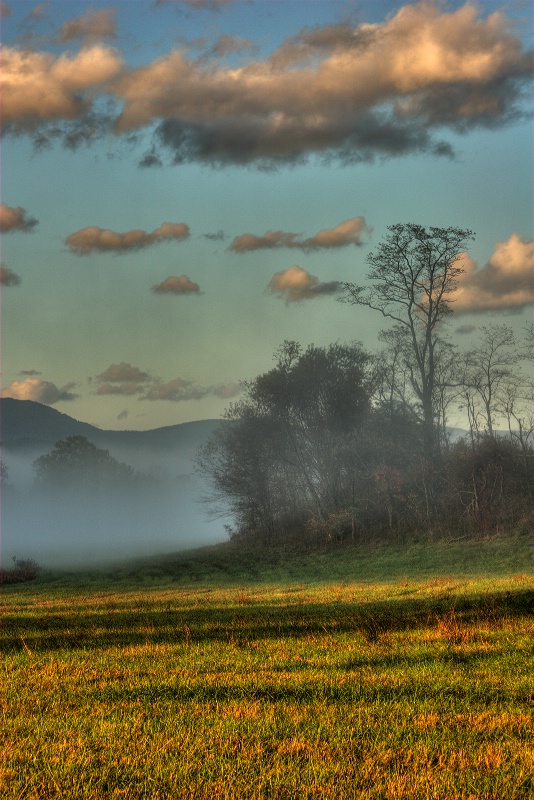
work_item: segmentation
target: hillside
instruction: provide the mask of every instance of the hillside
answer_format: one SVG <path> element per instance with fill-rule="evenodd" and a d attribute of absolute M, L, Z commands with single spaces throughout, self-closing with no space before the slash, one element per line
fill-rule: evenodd
<path fill-rule="evenodd" d="M 0 398 L 0 419 L 1 445 L 9 451 L 23 449 L 28 447 L 46 450 L 54 445 L 57 440 L 74 435 L 84 436 L 98 446 L 108 449 L 118 448 L 135 449 L 141 448 L 156 451 L 172 452 L 182 448 L 194 449 L 205 440 L 218 424 L 220 420 L 204 420 L 164 427 L 146 431 L 129 431 L 103 430 L 75 419 L 48 406 L 36 402 L 19 400 L 8 398 Z"/>

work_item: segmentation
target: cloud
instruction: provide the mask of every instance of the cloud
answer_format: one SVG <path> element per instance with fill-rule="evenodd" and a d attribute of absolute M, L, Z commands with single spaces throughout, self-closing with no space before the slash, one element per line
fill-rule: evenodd
<path fill-rule="evenodd" d="M 466 324 L 460 326 L 455 329 L 455 333 L 459 334 L 460 335 L 467 335 L 473 333 L 476 329 L 477 326 L 473 325 Z"/>
<path fill-rule="evenodd" d="M 86 41 L 93 41 L 102 39 L 108 37 L 116 38 L 116 27 L 115 22 L 116 10 L 110 9 L 103 9 L 98 11 L 89 11 L 80 17 L 74 18 L 66 22 L 61 26 L 59 34 L 59 42 L 64 43 L 80 38 Z"/>
<path fill-rule="evenodd" d="M 39 371 L 35 370 L 20 370 L 19 374 L 27 376 L 35 376 L 43 374 Z"/>
<path fill-rule="evenodd" d="M 335 294 L 340 291 L 341 283 L 334 281 L 325 283 L 321 283 L 317 278 L 297 265 L 295 265 L 284 271 L 275 273 L 272 278 L 267 287 L 267 291 L 273 294 L 285 299 L 286 303 L 297 302 L 322 296 Z"/>
<path fill-rule="evenodd" d="M 239 53 L 247 51 L 253 51 L 256 49 L 253 41 L 239 36 L 231 35 L 223 35 L 218 40 L 210 51 L 210 55 L 222 57 L 231 54 Z"/>
<path fill-rule="evenodd" d="M 261 236 L 247 233 L 234 238 L 228 249 L 234 252 L 241 253 L 259 249 L 290 248 L 305 250 L 310 250 L 324 248 L 335 248 L 347 246 L 351 244 L 360 245 L 364 243 L 364 234 L 369 234 L 372 230 L 366 223 L 364 218 L 360 216 L 345 221 L 339 224 L 335 228 L 321 230 L 312 237 L 304 239 L 299 238 L 299 234 L 280 231 L 268 231 Z"/>
<path fill-rule="evenodd" d="M 27 216 L 27 212 L 24 208 L 20 207 L 13 208 L 3 203 L 0 203 L 0 232 L 5 233 L 13 231 L 31 232 L 38 223 L 36 219 Z"/>
<path fill-rule="evenodd" d="M 526 94 L 531 72 L 531 59 L 501 11 L 479 19 L 476 5 L 469 3 L 449 13 L 438 4 L 424 1 L 404 7 L 381 24 L 340 25 L 305 31 L 285 43 L 269 57 L 237 68 L 192 61 L 178 50 L 124 75 L 116 82 L 116 96 L 125 102 L 115 129 L 124 133 L 156 122 L 155 142 L 171 152 L 174 163 L 196 160 L 219 164 L 257 164 L 265 166 L 298 162 L 313 154 L 349 162 L 421 151 L 451 156 L 452 146 L 442 138 L 444 130 L 465 131 L 476 126 L 495 127 L 514 119 Z"/>
<path fill-rule="evenodd" d="M 481 313 L 487 311 L 518 311 L 534 303 L 534 243 L 532 239 L 524 239 L 515 232 L 504 242 L 497 242 L 493 253 L 488 262 L 481 268 L 466 254 L 464 263 L 465 273 L 460 276 L 458 288 L 452 297 L 454 313 Z"/>
<path fill-rule="evenodd" d="M 149 234 L 141 230 L 131 230 L 123 233 L 119 233 L 95 226 L 87 227 L 71 234 L 65 241 L 70 250 L 79 255 L 87 255 L 94 251 L 123 253 L 144 248 L 165 241 L 180 241 L 189 237 L 189 227 L 183 223 L 172 223 L 166 222 Z"/>
<path fill-rule="evenodd" d="M 169 3 L 173 3 L 177 5 L 185 5 L 194 8 L 212 10 L 219 10 L 220 8 L 235 1 L 233 0 L 156 0 L 156 6 L 157 6 Z"/>
<path fill-rule="evenodd" d="M 141 399 L 146 400 L 165 400 L 175 402 L 179 402 L 193 399 L 197 400 L 202 398 L 209 394 L 211 390 L 197 386 L 192 382 L 179 377 L 166 383 L 157 383 L 152 386 Z"/>
<path fill-rule="evenodd" d="M 185 274 L 181 276 L 170 276 L 164 280 L 161 284 L 152 287 L 152 291 L 157 294 L 172 294 L 177 295 L 200 294 L 200 288 L 198 284 L 190 280 Z"/>
<path fill-rule="evenodd" d="M 7 17 L 11 15 L 11 10 L 9 6 L 4 2 L 0 2 L 0 16 Z"/>
<path fill-rule="evenodd" d="M 101 381 L 118 382 L 132 382 L 137 383 L 149 380 L 149 375 L 146 373 L 126 362 L 120 362 L 122 363 L 110 365 L 104 372 L 97 376 L 97 379 Z"/>
<path fill-rule="evenodd" d="M 122 410 L 117 416 L 117 420 L 120 420 L 128 418 L 129 412 L 127 409 Z"/>
<path fill-rule="evenodd" d="M 5 47 L 2 57 L 2 110 L 4 122 L 12 132 L 31 132 L 36 142 L 46 144 L 53 135 L 66 137 L 68 128 L 82 125 L 104 96 L 116 102 L 110 114 L 100 116 L 100 127 L 91 127 L 93 137 L 110 133 L 127 136 L 153 126 L 153 147 L 140 163 L 151 167 L 161 163 L 160 150 L 169 153 L 173 163 L 199 161 L 215 165 L 250 164 L 265 168 L 303 162 L 311 156 L 348 163 L 419 152 L 452 156 L 452 146 L 445 138 L 447 131 L 466 132 L 476 127 L 497 128 L 527 113 L 532 60 L 501 10 L 484 16 L 473 2 L 449 11 L 445 4 L 423 0 L 402 7 L 383 22 L 353 26 L 346 23 L 303 30 L 265 58 L 251 58 L 236 68 L 225 63 L 229 49 L 245 44 L 229 37 L 221 39 L 212 59 L 189 58 L 187 49 L 176 49 L 147 64 L 128 69 L 116 51 L 101 44 L 84 45 L 78 53 L 57 55 Z M 77 20 L 78 30 L 96 28 L 95 19 L 110 20 L 92 12 Z M 222 8 L 223 0 L 182 0 L 189 7 Z M 86 131 L 84 141 L 92 141 Z"/>
<path fill-rule="evenodd" d="M 153 380 L 148 373 L 143 371 L 127 362 L 123 362 L 116 364 L 112 364 L 102 373 L 95 377 L 100 384 L 96 391 L 96 395 L 120 395 L 129 396 L 140 393 L 146 389 L 146 384 Z"/>
<path fill-rule="evenodd" d="M 9 387 L 1 391 L 0 396 L 23 400 L 30 400 L 47 405 L 52 405 L 61 401 L 72 401 L 80 396 L 72 393 L 70 389 L 74 388 L 75 384 L 70 383 L 59 389 L 54 383 L 33 377 L 28 377 L 23 381 L 13 381 Z"/>
<path fill-rule="evenodd" d="M 0 264 L 0 286 L 12 286 L 19 285 L 21 281 L 20 277 L 14 272 L 3 264 Z"/>
<path fill-rule="evenodd" d="M 225 399 L 236 396 L 242 391 L 242 386 L 238 383 L 230 383 L 204 387 L 179 377 L 167 382 L 155 382 L 153 386 L 139 399 L 153 401 L 162 400 L 174 402 L 183 402 L 193 400 L 200 400 L 208 396 L 213 395 Z"/>
<path fill-rule="evenodd" d="M 74 55 L 68 53 L 55 56 L 51 53 L 20 50 L 7 46 L 3 47 L 0 56 L 2 87 L 0 102 L 3 125 L 14 132 L 35 131 L 44 124 L 57 121 L 74 121 L 82 119 L 91 110 L 94 99 L 100 93 L 109 91 L 110 81 L 118 76 L 124 66 L 122 59 L 114 49 L 99 44 L 83 48 Z"/>

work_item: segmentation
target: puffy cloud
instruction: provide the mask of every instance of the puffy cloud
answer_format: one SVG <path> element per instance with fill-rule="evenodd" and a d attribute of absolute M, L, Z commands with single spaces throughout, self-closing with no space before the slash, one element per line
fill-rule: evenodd
<path fill-rule="evenodd" d="M 216 163 L 291 163 L 314 153 L 349 161 L 421 151 L 451 155 L 450 144 L 433 138 L 446 127 L 461 131 L 476 125 L 494 126 L 508 121 L 516 112 L 531 75 L 531 58 L 522 48 L 520 39 L 512 34 L 506 17 L 500 11 L 479 19 L 476 5 L 469 3 L 449 13 L 436 4 L 425 1 L 405 6 L 382 24 L 362 24 L 351 30 L 346 24 L 304 31 L 265 60 L 253 61 L 239 68 L 190 61 L 178 50 L 150 64 L 131 71 L 116 82 L 116 95 L 125 103 L 115 130 L 129 131 L 157 121 L 156 140 L 171 151 L 175 162 L 198 160 Z"/>
<path fill-rule="evenodd" d="M 323 283 L 296 264 L 284 271 L 275 273 L 272 278 L 267 287 L 267 291 L 280 297 L 285 299 L 287 303 L 293 302 L 297 302 L 308 299 L 334 294 L 340 291 L 341 284 L 335 281 Z"/>
<path fill-rule="evenodd" d="M 165 241 L 180 241 L 189 237 L 189 227 L 183 223 L 172 223 L 166 222 L 150 233 L 140 230 L 131 230 L 123 233 L 119 233 L 95 226 L 87 227 L 75 232 L 68 237 L 65 242 L 71 251 L 79 255 L 87 255 L 94 251 L 123 253 L 133 250 L 141 249 Z"/>
<path fill-rule="evenodd" d="M 226 399 L 236 396 L 241 393 L 243 389 L 243 384 L 235 382 L 231 382 L 225 384 L 214 387 L 212 391 L 213 394 L 219 397 Z"/>
<path fill-rule="evenodd" d="M 14 231 L 30 232 L 38 223 L 36 219 L 27 216 L 27 212 L 24 208 L 20 207 L 13 208 L 3 203 L 0 203 L 0 232 L 3 233 Z"/>
<path fill-rule="evenodd" d="M 14 272 L 3 264 L 0 264 L 0 286 L 12 286 L 19 285 L 21 281 L 20 277 Z"/>
<path fill-rule="evenodd" d="M 177 295 L 196 294 L 200 294 L 200 288 L 198 284 L 190 280 L 185 274 L 181 276 L 170 276 L 164 280 L 161 284 L 152 287 L 152 292 L 159 294 L 173 294 Z"/>
<path fill-rule="evenodd" d="M 147 372 L 143 372 L 138 368 L 126 362 L 122 362 L 117 364 L 111 364 L 104 372 L 97 376 L 97 380 L 100 384 L 95 392 L 99 395 L 120 395 L 129 396 L 140 393 L 146 389 L 146 384 L 152 380 Z"/>
<path fill-rule="evenodd" d="M 534 302 L 534 243 L 532 239 L 524 239 L 515 232 L 506 241 L 496 243 L 494 252 L 487 263 L 481 268 L 466 254 L 464 261 L 465 272 L 460 278 L 458 287 L 451 299 L 455 302 L 453 308 L 456 313 L 476 313 L 491 310 L 520 310 Z"/>
<path fill-rule="evenodd" d="M 106 92 L 110 81 L 118 76 L 123 68 L 123 61 L 116 51 L 101 44 L 81 49 L 77 54 L 62 54 L 57 57 L 49 53 L 20 50 L 7 46 L 2 48 L 0 55 L 1 83 L 2 87 L 0 102 L 3 124 L 19 130 L 33 130 L 43 123 L 60 120 L 80 120 L 91 110 L 93 99 L 98 92 Z"/>
<path fill-rule="evenodd" d="M 236 68 L 224 63 L 229 51 L 245 44 L 230 38 L 222 39 L 210 59 L 189 59 L 186 50 L 174 50 L 146 65 L 127 70 L 117 52 L 100 44 L 83 47 L 77 54 L 58 55 L 4 48 L 2 71 L 2 117 L 11 129 L 33 131 L 37 140 L 46 142 L 52 131 L 48 122 L 58 123 L 60 130 L 82 124 L 101 95 L 112 95 L 116 101 L 114 132 L 121 135 L 155 124 L 154 146 L 140 163 L 149 167 L 162 163 L 157 147 L 169 151 L 174 164 L 194 160 L 215 164 L 256 164 L 262 168 L 305 160 L 310 155 L 350 162 L 417 152 L 452 155 L 451 145 L 442 138 L 445 130 L 464 131 L 477 126 L 496 127 L 517 118 L 530 91 L 531 59 L 502 11 L 483 17 L 473 2 L 451 11 L 440 3 L 422 0 L 402 7 L 382 23 L 351 26 L 346 23 L 304 30 L 264 59 L 252 59 Z M 110 19 L 91 12 L 77 20 L 78 32 L 108 25 Z M 83 128 L 82 142 L 109 130 L 110 119 L 102 117 L 99 124 Z M 188 6 L 220 8 L 224 0 L 181 0 Z"/>
<path fill-rule="evenodd" d="M 79 395 L 73 394 L 70 390 L 76 385 L 72 383 L 68 384 L 59 389 L 54 383 L 33 377 L 28 377 L 22 381 L 13 381 L 9 387 L 1 391 L 0 396 L 23 400 L 30 400 L 47 405 L 52 405 L 61 401 L 70 401 L 76 399 Z"/>
<path fill-rule="evenodd" d="M 303 239 L 296 233 L 277 231 L 269 231 L 260 236 L 247 233 L 234 238 L 228 249 L 235 252 L 241 253 L 259 249 L 286 248 L 292 248 L 306 250 L 343 247 L 352 244 L 361 246 L 364 242 L 364 234 L 370 233 L 372 229 L 367 225 L 364 218 L 360 216 L 345 221 L 330 229 L 321 230 L 311 237 Z"/>
<path fill-rule="evenodd" d="M 65 22 L 61 27 L 59 34 L 59 41 L 63 43 L 79 38 L 91 41 L 102 39 L 106 37 L 116 38 L 116 28 L 115 21 L 116 11 L 112 9 L 104 9 L 97 11 L 89 11 L 85 14 L 81 16 Z"/>
<path fill-rule="evenodd" d="M 97 379 L 101 381 L 116 382 L 130 382 L 137 383 L 149 380 L 149 374 L 126 362 L 120 362 L 122 363 L 110 365 L 104 372 L 97 376 Z"/>

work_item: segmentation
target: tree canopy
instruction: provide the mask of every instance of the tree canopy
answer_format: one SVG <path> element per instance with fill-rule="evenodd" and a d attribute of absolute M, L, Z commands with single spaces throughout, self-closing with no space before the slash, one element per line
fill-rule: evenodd
<path fill-rule="evenodd" d="M 89 488 L 125 485 L 134 478 L 134 470 L 129 465 L 120 462 L 111 456 L 108 451 L 99 448 L 83 436 L 76 435 L 57 441 L 52 451 L 37 458 L 33 463 L 34 474 L 38 485 L 50 487 L 69 487 L 77 485 Z"/>

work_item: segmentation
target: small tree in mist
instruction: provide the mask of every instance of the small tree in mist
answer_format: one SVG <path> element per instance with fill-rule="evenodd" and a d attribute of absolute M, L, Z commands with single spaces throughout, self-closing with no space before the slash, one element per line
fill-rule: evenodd
<path fill-rule="evenodd" d="M 367 256 L 369 287 L 345 282 L 342 301 L 376 310 L 394 323 L 393 332 L 388 335 L 394 337 L 397 362 L 397 374 L 402 375 L 402 396 L 423 424 L 425 457 L 431 462 L 438 452 L 439 440 L 436 423 L 440 420 L 439 395 L 437 390 L 438 365 L 443 334 L 443 324 L 452 312 L 452 295 L 456 289 L 458 278 L 463 273 L 462 261 L 468 242 L 475 237 L 470 230 L 452 227 L 446 228 L 431 227 L 427 229 L 417 224 L 397 224 L 388 227 L 389 233 L 374 253 Z"/>
<path fill-rule="evenodd" d="M 57 441 L 52 451 L 37 458 L 33 463 L 36 482 L 38 486 L 52 488 L 68 488 L 73 486 L 89 488 L 126 486 L 134 481 L 135 475 L 134 470 L 128 465 L 118 461 L 110 455 L 109 451 L 101 449 L 82 436 L 71 436 L 63 440 Z"/>

